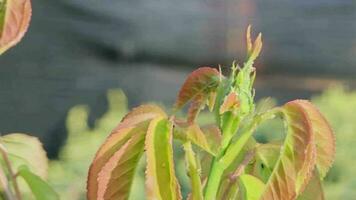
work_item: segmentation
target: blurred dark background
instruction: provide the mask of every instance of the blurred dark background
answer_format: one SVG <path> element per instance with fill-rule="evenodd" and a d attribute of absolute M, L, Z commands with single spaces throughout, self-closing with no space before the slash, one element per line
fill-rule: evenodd
<path fill-rule="evenodd" d="M 122 88 L 128 97 L 130 106 L 134 106 L 142 102 L 153 101 L 171 104 L 186 75 L 195 68 L 206 65 L 215 66 L 224 65 L 227 70 L 234 59 L 242 60 L 245 55 L 245 45 L 244 36 L 247 25 L 252 23 L 255 36 L 259 32 L 263 33 L 264 48 L 258 61 L 257 98 L 268 96 L 276 97 L 280 103 L 296 98 L 309 98 L 311 94 L 319 93 L 330 85 L 342 83 L 352 87 L 356 86 L 356 0 L 301 0 L 297 1 L 287 0 L 106 0 L 33 0 L 33 18 L 29 31 L 21 43 L 0 57 L 0 125 L 2 133 L 19 132 L 31 133 L 40 137 L 45 143 L 51 157 L 55 156 L 59 147 L 66 135 L 65 122 L 67 111 L 76 104 L 88 104 L 92 109 L 90 119 L 92 123 L 105 112 L 107 104 L 105 94 L 109 88 Z"/>

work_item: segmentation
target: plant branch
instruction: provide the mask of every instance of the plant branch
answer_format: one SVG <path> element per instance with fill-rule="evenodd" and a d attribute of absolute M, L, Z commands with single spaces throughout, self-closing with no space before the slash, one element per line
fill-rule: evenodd
<path fill-rule="evenodd" d="M 245 157 L 244 159 L 241 163 L 236 169 L 233 173 L 231 173 L 229 177 L 229 181 L 227 186 L 223 194 L 222 200 L 223 200 L 227 199 L 229 192 L 231 188 L 236 182 L 238 177 L 242 174 L 246 167 L 253 157 L 255 153 L 252 149 L 251 151 L 247 152 Z"/>
<path fill-rule="evenodd" d="M 6 174 L 2 167 L 0 167 L 0 182 L 1 186 L 3 189 L 5 193 L 6 198 L 9 200 L 14 200 L 14 197 L 10 188 L 9 185 L 8 181 L 6 177 Z"/>
<path fill-rule="evenodd" d="M 1 153 L 4 160 L 6 166 L 8 170 L 12 184 L 13 184 L 14 189 L 17 200 L 21 200 L 22 199 L 21 194 L 16 178 L 16 176 L 12 168 L 10 160 L 9 160 L 7 151 L 5 147 L 0 143 L 0 153 Z"/>

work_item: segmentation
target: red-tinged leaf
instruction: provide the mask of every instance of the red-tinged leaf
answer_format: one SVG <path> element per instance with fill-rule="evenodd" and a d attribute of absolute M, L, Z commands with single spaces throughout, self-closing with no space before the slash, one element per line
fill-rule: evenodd
<path fill-rule="evenodd" d="M 333 162 L 335 158 L 335 138 L 332 130 L 329 124 L 324 117 L 315 106 L 313 106 L 310 102 L 303 100 L 299 100 L 297 103 L 307 112 L 311 123 L 315 139 L 316 144 L 317 156 L 317 166 L 321 180 L 325 177 Z"/>
<path fill-rule="evenodd" d="M 238 99 L 238 94 L 234 92 L 232 92 L 226 96 L 224 101 L 220 108 L 220 114 L 222 114 L 229 111 L 235 111 L 239 108 L 240 104 L 239 97 Z"/>
<path fill-rule="evenodd" d="M 145 132 L 141 132 L 141 133 L 133 135 L 132 138 L 127 141 L 110 159 L 105 165 L 100 172 L 98 176 L 98 200 L 105 200 L 128 199 L 130 190 L 135 172 L 136 167 L 139 161 L 144 149 L 144 140 Z"/>
<path fill-rule="evenodd" d="M 197 116 L 204 105 L 205 101 L 205 97 L 202 94 L 198 94 L 192 101 L 192 102 L 188 110 L 187 119 L 188 124 L 190 124 L 194 122 Z"/>
<path fill-rule="evenodd" d="M 209 111 L 213 111 L 213 109 L 214 109 L 217 96 L 217 92 L 216 91 L 212 91 L 214 92 L 211 92 L 207 100 L 207 104 L 209 109 Z"/>
<path fill-rule="evenodd" d="M 287 134 L 278 159 L 270 177 L 266 184 L 266 187 L 262 196 L 261 199 L 266 200 L 274 199 L 275 200 L 291 200 L 296 198 L 303 190 L 310 179 L 316 163 L 316 153 L 313 130 L 310 119 L 307 112 L 298 104 L 298 101 L 292 101 L 283 106 L 282 109 L 283 114 L 286 124 L 287 130 Z"/>
<path fill-rule="evenodd" d="M 215 132 L 219 131 L 219 129 L 217 128 L 210 127 L 205 129 L 204 133 L 197 124 L 192 124 L 187 128 L 186 133 L 188 139 L 194 144 L 198 146 L 206 151 L 211 154 L 214 155 L 218 152 L 220 146 L 220 142 L 221 138 L 217 138 L 219 137 L 216 135 L 220 134 Z"/>
<path fill-rule="evenodd" d="M 251 32 L 251 25 L 249 25 L 246 32 L 246 41 L 247 49 L 247 53 L 249 56 L 252 51 L 252 47 Z"/>
<path fill-rule="evenodd" d="M 217 87 L 219 83 L 220 77 L 221 76 L 217 70 L 213 68 L 207 67 L 201 67 L 191 73 L 186 80 L 181 88 L 175 103 L 175 109 L 179 109 L 191 100 L 195 98 L 197 95 L 201 95 L 205 97 L 207 97 L 208 96 L 210 92 L 214 91 Z"/>
<path fill-rule="evenodd" d="M 180 187 L 176 177 L 174 167 L 173 154 L 172 141 L 173 137 L 172 133 L 173 129 L 173 123 L 165 118 L 156 118 L 150 122 L 146 137 L 145 145 L 147 161 L 146 176 L 146 193 L 148 199 L 167 200 L 173 200 L 182 199 L 180 191 Z"/>
<path fill-rule="evenodd" d="M 259 34 L 253 44 L 252 45 L 251 34 L 251 25 L 249 25 L 246 32 L 247 51 L 249 58 L 248 60 L 253 62 L 259 55 L 261 51 L 262 47 L 262 35 L 260 32 Z"/>
<path fill-rule="evenodd" d="M 319 175 L 316 169 L 315 171 L 314 169 L 314 173 L 312 178 L 309 182 L 304 191 L 297 199 L 298 200 L 325 200 L 324 194 L 322 186 Z"/>
<path fill-rule="evenodd" d="M 254 60 L 258 57 L 262 49 L 262 35 L 260 32 L 257 38 L 254 43 L 253 48 L 253 50 L 249 59 Z"/>
<path fill-rule="evenodd" d="M 32 9 L 30 0 L 2 0 L 0 3 L 0 54 L 1 54 L 11 47 L 17 44 L 21 39 L 24 35 L 28 28 L 30 21 Z"/>
<path fill-rule="evenodd" d="M 215 125 L 210 125 L 202 127 L 202 130 L 204 134 L 211 149 L 218 151 L 221 145 L 222 139 L 222 135 L 220 129 Z"/>
<path fill-rule="evenodd" d="M 90 167 L 88 176 L 87 187 L 87 197 L 89 200 L 93 200 L 98 198 L 98 176 L 100 172 L 107 163 L 111 159 L 115 160 L 115 157 L 113 157 L 116 152 L 121 150 L 121 149 L 125 144 L 130 145 L 126 143 L 131 139 L 136 137 L 146 132 L 148 125 L 149 121 L 157 117 L 166 117 L 165 113 L 158 107 L 154 105 L 144 105 L 138 107 L 134 109 L 124 117 L 120 124 L 114 129 L 110 135 L 99 149 Z M 116 160 L 118 160 L 117 155 Z"/>

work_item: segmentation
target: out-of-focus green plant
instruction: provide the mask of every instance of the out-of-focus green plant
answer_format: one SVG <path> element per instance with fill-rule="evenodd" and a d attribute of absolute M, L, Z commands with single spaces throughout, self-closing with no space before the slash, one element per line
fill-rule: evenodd
<path fill-rule="evenodd" d="M 54 160 L 50 162 L 49 175 L 49 181 L 61 195 L 62 199 L 72 199 L 70 200 L 86 199 L 85 192 L 87 171 L 90 165 L 91 160 L 97 149 L 104 140 L 106 136 L 104 133 L 109 131 L 116 125 L 117 121 L 121 119 L 127 111 L 127 101 L 125 95 L 119 90 L 109 90 L 107 95 L 109 104 L 108 111 L 103 116 L 95 122 L 94 128 L 90 128 L 88 125 L 89 108 L 84 105 L 79 105 L 74 107 L 69 111 L 66 123 L 68 135 L 67 142 L 60 152 L 58 160 Z"/>
<path fill-rule="evenodd" d="M 324 186 L 327 199 L 354 199 L 356 196 L 356 189 L 355 191 L 356 183 L 355 173 L 356 159 L 356 152 L 354 147 L 356 143 L 356 92 L 351 92 L 340 86 L 335 86 L 325 91 L 322 95 L 312 98 L 312 100 L 320 109 L 332 125 L 336 134 L 336 159 L 334 165 L 326 179 Z"/>
<path fill-rule="evenodd" d="M 173 109 L 173 114 L 169 116 L 158 105 L 148 104 L 135 108 L 126 115 L 108 137 L 98 150 L 88 172 L 87 191 L 87 199 L 92 200 L 103 200 L 128 199 L 133 194 L 132 187 L 137 169 L 143 154 L 146 160 L 145 183 L 146 199 L 178 200 L 182 199 L 181 187 L 176 174 L 177 165 L 174 161 L 173 141 L 179 141 L 182 145 L 185 154 L 186 170 L 190 180 L 191 189 L 187 199 L 201 200 L 230 199 L 255 200 L 261 199 L 288 200 L 324 199 L 321 182 L 326 175 L 334 159 L 335 150 L 333 133 L 327 121 L 322 115 L 308 100 L 296 100 L 289 102 L 282 106 L 270 109 L 256 109 L 253 86 L 256 74 L 253 64 L 262 49 L 262 42 L 261 33 L 254 42 L 251 42 L 250 26 L 247 31 L 247 59 L 243 64 L 243 68 L 234 62 L 231 69 L 231 74 L 226 78 L 214 68 L 204 67 L 197 69 L 188 76 L 179 93 Z M 283 120 L 287 134 L 284 139 L 277 142 L 262 144 L 256 142 L 253 136 L 258 126 L 263 122 L 275 118 L 279 118 Z M 215 123 L 204 127 L 195 120 L 206 104 L 215 119 Z M 190 106 L 185 119 L 179 119 L 175 113 L 190 102 Z"/>

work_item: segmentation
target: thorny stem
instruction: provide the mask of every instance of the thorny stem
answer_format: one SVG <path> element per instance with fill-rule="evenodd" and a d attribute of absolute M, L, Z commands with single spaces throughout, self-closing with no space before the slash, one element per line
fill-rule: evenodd
<path fill-rule="evenodd" d="M 18 184 L 16 178 L 16 176 L 12 168 L 10 160 L 9 160 L 7 151 L 5 147 L 0 143 L 0 153 L 1 153 L 4 160 L 6 166 L 8 170 L 10 177 L 12 183 L 15 191 L 15 193 L 17 200 L 21 200 L 22 199 Z"/>
<path fill-rule="evenodd" d="M 236 157 L 240 155 L 241 151 L 252 135 L 255 129 L 262 121 L 273 118 L 277 112 L 281 111 L 277 108 L 278 109 L 273 109 L 262 114 L 256 116 L 249 126 L 243 131 L 238 139 L 234 143 L 230 143 L 226 148 L 221 150 L 221 152 L 218 156 L 213 159 L 212 164 L 209 175 L 207 185 L 205 189 L 205 198 L 208 200 L 215 200 L 224 171 L 233 161 Z"/>
<path fill-rule="evenodd" d="M 231 117 L 223 128 L 223 136 L 222 147 L 217 157 L 213 158 L 208 178 L 207 183 L 205 190 L 205 199 L 210 200 L 215 200 L 224 171 L 226 168 L 220 160 L 223 155 L 224 155 L 233 135 L 238 127 L 238 123 L 233 122 L 237 120 L 235 117 Z"/>
<path fill-rule="evenodd" d="M 247 152 L 245 157 L 244 159 L 234 172 L 230 174 L 229 179 L 228 185 L 225 190 L 223 194 L 222 200 L 228 199 L 227 198 L 227 197 L 231 188 L 236 182 L 238 177 L 242 174 L 245 169 L 245 168 L 251 160 L 252 159 L 254 155 L 254 150 Z"/>

